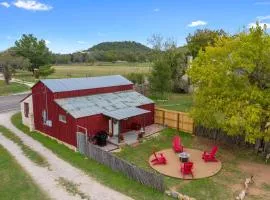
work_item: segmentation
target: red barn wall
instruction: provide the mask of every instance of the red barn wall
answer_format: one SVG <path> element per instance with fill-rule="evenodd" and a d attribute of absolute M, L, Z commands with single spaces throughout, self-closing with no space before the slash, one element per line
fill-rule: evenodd
<path fill-rule="evenodd" d="M 146 113 L 146 114 L 133 117 L 130 118 L 126 120 L 121 120 L 120 123 L 120 132 L 123 133 L 132 130 L 132 125 L 133 123 L 140 124 L 142 126 L 146 126 L 150 125 L 154 123 L 154 104 L 146 104 L 138 107 L 152 112 L 149 113 Z"/>
<path fill-rule="evenodd" d="M 91 135 L 95 135 L 97 132 L 102 131 L 109 131 L 109 119 L 105 116 L 101 114 L 97 114 L 99 115 L 88 116 L 88 117 L 79 118 L 76 120 L 77 124 L 78 125 L 83 127 L 86 128 L 89 136 Z"/>
<path fill-rule="evenodd" d="M 110 87 L 98 88 L 93 89 L 79 90 L 63 92 L 60 92 L 54 93 L 54 97 L 55 99 L 62 98 L 74 97 L 90 95 L 96 94 L 107 93 L 117 92 L 119 91 L 132 90 L 133 88 L 133 84 L 129 84 L 131 85 L 114 86 Z"/>
<path fill-rule="evenodd" d="M 75 120 L 72 116 L 68 115 L 65 111 L 54 102 L 53 94 L 42 82 L 38 82 L 32 89 L 33 103 L 34 121 L 36 130 L 58 139 L 71 145 L 76 146 L 76 131 Z M 48 125 L 43 124 L 42 113 L 43 110 L 47 110 L 48 116 L 48 120 L 52 120 L 52 127 L 46 126 Z M 59 114 L 62 114 L 66 116 L 67 123 L 62 123 L 64 122 L 59 121 Z"/>

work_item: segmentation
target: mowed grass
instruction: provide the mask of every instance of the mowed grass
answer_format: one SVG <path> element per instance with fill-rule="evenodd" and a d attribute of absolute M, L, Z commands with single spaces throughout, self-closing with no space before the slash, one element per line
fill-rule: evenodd
<path fill-rule="evenodd" d="M 19 129 L 34 139 L 38 141 L 53 152 L 59 157 L 64 160 L 68 162 L 75 167 L 84 171 L 85 173 L 94 178 L 101 183 L 107 186 L 131 197 L 138 200 L 170 200 L 171 198 L 160 192 L 149 187 L 144 186 L 139 183 L 135 181 L 130 179 L 121 173 L 112 171 L 110 168 L 96 162 L 95 160 L 87 159 L 82 155 L 51 139 L 37 132 L 30 132 L 28 127 L 24 126 L 21 121 L 21 115 L 22 114 L 18 113 L 12 116 L 12 123 Z"/>
<path fill-rule="evenodd" d="M 48 200 L 49 198 L 46 193 L 39 188 L 34 182 L 31 178 L 23 169 L 9 153 L 9 152 L 0 145 L 0 199 L 5 200 L 38 200 L 36 199 L 43 200 Z"/>
<path fill-rule="evenodd" d="M 193 100 L 192 95 L 188 94 L 170 93 L 167 98 L 168 99 L 159 99 L 155 97 L 153 97 L 149 96 L 154 100 L 157 106 L 165 109 L 184 112 L 189 112 L 192 106 L 193 102 Z"/>
<path fill-rule="evenodd" d="M 53 66 L 55 69 L 55 73 L 52 74 L 45 78 L 66 78 L 89 77 L 97 76 L 112 75 L 127 75 L 131 73 L 138 73 L 149 74 L 151 71 L 151 63 L 117 63 L 103 62 L 99 62 L 93 65 L 84 65 L 80 64 L 76 65 L 75 64 L 69 65 L 57 65 Z M 25 71 L 18 71 L 15 76 L 17 78 L 22 80 L 34 82 L 36 81 L 33 76 L 31 72 Z M 43 78 L 45 77 L 41 77 L 39 78 Z"/>
<path fill-rule="evenodd" d="M 165 180 L 168 188 L 173 188 L 182 193 L 195 198 L 198 200 L 206 200 L 235 199 L 236 194 L 241 192 L 234 188 L 236 184 L 240 188 L 242 188 L 243 180 L 251 175 L 244 172 L 240 167 L 242 162 L 246 163 L 247 161 L 252 162 L 257 162 L 263 164 L 263 160 L 255 156 L 252 150 L 244 148 L 228 146 L 217 144 L 219 146 L 218 157 L 222 162 L 222 169 L 219 173 L 212 177 L 189 181 L 166 177 Z M 149 166 L 148 161 L 149 157 L 154 150 L 157 151 L 164 149 L 171 148 L 171 144 L 172 138 L 176 135 L 180 135 L 184 147 L 198 149 L 203 151 L 206 150 L 210 150 L 215 143 L 209 139 L 193 136 L 187 133 L 181 132 L 171 129 L 165 129 L 157 136 L 146 140 L 135 147 L 127 146 L 124 147 L 121 152 L 114 154 L 145 169 L 154 172 L 154 170 Z M 267 192 L 269 185 L 265 185 L 263 190 Z M 256 197 L 251 196 L 246 199 L 255 199 Z"/>
<path fill-rule="evenodd" d="M 8 129 L 3 126 L 0 125 L 0 133 L 1 133 L 7 138 L 17 144 L 21 149 L 24 155 L 26 156 L 32 161 L 38 165 L 44 167 L 49 167 L 49 164 L 47 160 L 41 155 L 37 152 L 32 149 L 28 146 L 24 144 L 20 137 L 19 137 L 14 133 Z"/>
<path fill-rule="evenodd" d="M 10 82 L 9 86 L 8 84 L 7 86 L 6 83 L 2 80 L 0 80 L 0 96 L 12 94 L 22 92 L 29 90 L 29 87 L 25 85 L 17 83 Z"/>

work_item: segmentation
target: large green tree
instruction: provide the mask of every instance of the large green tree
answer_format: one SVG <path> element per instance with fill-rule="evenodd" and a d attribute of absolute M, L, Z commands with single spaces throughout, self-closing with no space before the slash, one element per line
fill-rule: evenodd
<path fill-rule="evenodd" d="M 177 48 L 176 42 L 172 39 L 164 40 L 162 36 L 155 33 L 148 41 L 152 46 L 153 50 L 152 62 L 153 60 L 153 68 L 150 81 L 151 83 L 151 88 L 154 92 L 158 93 L 158 92 L 164 96 L 164 94 L 169 92 L 173 90 L 178 92 L 182 90 L 179 83 L 182 76 L 183 76 L 185 68 L 185 56 L 182 48 Z"/>
<path fill-rule="evenodd" d="M 199 29 L 195 31 L 194 34 L 189 34 L 186 39 L 187 43 L 187 45 L 190 55 L 191 55 L 195 58 L 200 50 L 206 50 L 204 49 L 208 46 L 212 46 L 214 45 L 216 40 L 221 37 L 227 36 L 227 33 L 221 29 L 219 30 L 201 29 Z"/>
<path fill-rule="evenodd" d="M 13 49 L 16 53 L 18 55 L 26 58 L 30 60 L 31 65 L 29 69 L 30 71 L 34 72 L 34 69 L 44 65 L 50 64 L 51 62 L 51 54 L 48 48 L 47 48 L 45 40 L 39 40 L 34 36 L 31 34 L 25 35 L 27 34 L 23 34 L 20 40 L 15 41 L 15 46 Z"/>
<path fill-rule="evenodd" d="M 246 141 L 253 143 L 258 139 L 270 140 L 269 124 L 270 118 L 270 35 L 257 24 L 257 27 L 241 33 L 230 38 L 220 38 L 216 43 L 214 47 L 206 47 L 205 51 L 201 51 L 188 72 L 195 87 L 194 99 L 195 103 L 191 113 L 197 123 L 209 128 L 220 128 L 230 135 L 241 135 L 245 137 Z"/>

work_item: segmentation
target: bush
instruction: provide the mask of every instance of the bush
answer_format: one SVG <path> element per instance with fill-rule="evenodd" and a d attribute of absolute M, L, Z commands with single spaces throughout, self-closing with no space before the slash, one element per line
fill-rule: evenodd
<path fill-rule="evenodd" d="M 129 73 L 126 77 L 126 78 L 135 84 L 143 84 L 145 79 L 145 75 L 141 73 Z"/>

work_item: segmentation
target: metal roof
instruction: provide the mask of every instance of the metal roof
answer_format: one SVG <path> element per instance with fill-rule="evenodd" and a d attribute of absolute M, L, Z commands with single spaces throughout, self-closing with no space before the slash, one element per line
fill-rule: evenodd
<path fill-rule="evenodd" d="M 75 118 L 79 118 L 103 113 L 106 113 L 123 109 L 127 109 L 131 107 L 136 107 L 147 104 L 153 103 L 154 102 L 150 99 L 135 91 L 122 91 L 120 92 L 108 93 L 78 97 L 67 98 L 61 99 L 56 99 L 55 102 L 67 112 Z"/>
<path fill-rule="evenodd" d="M 58 79 L 45 79 L 40 81 L 47 86 L 52 92 L 61 92 L 78 90 L 91 89 L 97 88 L 108 87 L 124 85 L 129 85 L 133 83 L 131 82 L 122 76 L 120 75 L 113 75 L 109 76 L 92 77 L 84 78 L 78 78 Z"/>
<path fill-rule="evenodd" d="M 135 107 L 131 107 L 129 108 L 121 109 L 113 111 L 107 111 L 103 113 L 106 116 L 119 120 L 125 119 L 135 116 L 141 115 L 147 113 L 151 112 L 150 111 Z"/>

